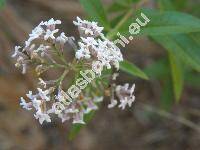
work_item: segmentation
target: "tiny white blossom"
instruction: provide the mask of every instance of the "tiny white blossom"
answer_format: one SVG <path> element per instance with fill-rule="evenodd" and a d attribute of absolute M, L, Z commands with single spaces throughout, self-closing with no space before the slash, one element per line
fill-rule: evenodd
<path fill-rule="evenodd" d="M 128 98 L 126 96 L 124 99 L 120 100 L 120 105 L 117 107 L 122 108 L 123 111 L 128 104 Z"/>
<path fill-rule="evenodd" d="M 15 46 L 15 50 L 13 55 L 12 56 L 13 58 L 17 56 L 19 53 L 19 48 L 20 50 L 21 46 Z"/>
<path fill-rule="evenodd" d="M 79 30 L 80 30 L 80 34 L 82 34 L 82 33 L 86 35 L 93 36 L 95 37 L 101 35 L 103 30 L 103 27 L 99 27 L 97 24 L 97 22 L 90 22 L 85 20 L 81 20 L 78 16 L 77 18 L 77 22 L 75 21 L 72 22 L 77 26 L 78 26 Z"/>
<path fill-rule="evenodd" d="M 43 91 L 42 89 L 38 88 L 37 89 L 39 93 L 38 93 L 42 100 L 49 101 L 50 101 L 50 97 L 46 95 L 50 94 L 49 93 L 49 90 L 47 90 Z"/>
<path fill-rule="evenodd" d="M 44 40 L 48 40 L 49 38 L 54 39 L 55 39 L 54 34 L 58 32 L 60 30 L 56 29 L 52 31 L 48 29 L 47 28 L 46 34 L 44 36 Z"/>
<path fill-rule="evenodd" d="M 82 111 L 79 112 L 74 114 L 73 119 L 73 124 L 85 124 L 84 120 L 83 119 L 84 114 L 83 113 Z"/>
<path fill-rule="evenodd" d="M 63 31 L 60 35 L 60 36 L 57 37 L 56 41 L 60 43 L 62 45 L 63 45 L 68 41 L 68 37 L 66 37 L 64 32 Z"/>
<path fill-rule="evenodd" d="M 28 94 L 25 95 L 31 100 L 33 100 L 36 96 L 37 95 L 33 95 L 32 91 L 29 91 Z"/>
<path fill-rule="evenodd" d="M 43 124 L 44 121 L 49 122 L 51 122 L 50 116 L 46 113 L 41 112 L 41 110 L 39 110 L 35 113 L 37 114 L 34 114 L 34 117 L 39 120 L 40 124 Z"/>
<path fill-rule="evenodd" d="M 129 85 L 128 83 L 123 86 L 118 85 L 116 88 L 116 92 L 118 99 L 119 97 L 120 103 L 119 107 L 123 109 L 126 109 L 124 108 L 128 105 L 130 108 L 132 104 L 135 100 L 135 96 L 133 94 L 135 88 L 135 84 L 134 83 L 130 89 L 129 90 Z"/>
<path fill-rule="evenodd" d="M 42 25 L 51 26 L 52 25 L 61 24 L 61 21 L 59 20 L 55 20 L 52 18 L 48 21 L 46 21 L 42 23 Z"/>
<path fill-rule="evenodd" d="M 36 39 L 39 38 L 43 33 L 44 35 L 45 30 L 44 32 L 44 29 L 39 25 L 33 29 L 31 34 L 29 34 L 29 38 L 25 43 L 25 47 L 26 47 L 30 46 L 31 42 Z"/>
<path fill-rule="evenodd" d="M 109 103 L 108 108 L 112 108 L 116 106 L 118 102 L 116 101 L 118 100 L 112 99 L 110 105 Z"/>
<path fill-rule="evenodd" d="M 89 49 L 87 46 L 88 45 L 86 45 L 81 42 L 79 42 L 80 49 L 76 52 L 75 57 L 78 59 L 85 58 L 86 59 L 90 59 L 91 57 Z"/>
<path fill-rule="evenodd" d="M 32 100 L 32 104 L 33 106 L 36 110 L 40 110 L 42 108 L 40 107 L 42 102 L 40 101 L 42 100 L 38 100 L 35 98 Z"/>
<path fill-rule="evenodd" d="M 27 103 L 26 102 L 24 98 L 23 97 L 19 98 L 21 99 L 20 106 L 21 104 L 22 108 L 29 110 L 33 109 L 30 107 L 32 107 L 32 103 L 31 102 Z"/>
<path fill-rule="evenodd" d="M 87 107 L 85 111 L 83 112 L 86 113 L 86 114 L 91 112 L 93 110 L 97 110 L 98 108 L 94 103 L 92 100 L 88 100 L 86 103 Z"/>
<path fill-rule="evenodd" d="M 59 116 L 57 117 L 61 118 L 62 123 L 70 119 L 71 118 L 69 114 L 67 113 L 63 114 L 65 113 L 61 113 L 57 115 Z"/>

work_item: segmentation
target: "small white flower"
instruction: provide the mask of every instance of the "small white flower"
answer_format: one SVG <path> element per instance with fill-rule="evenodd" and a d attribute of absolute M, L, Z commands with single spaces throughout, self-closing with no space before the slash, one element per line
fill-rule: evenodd
<path fill-rule="evenodd" d="M 42 108 L 40 107 L 42 102 L 40 101 L 42 100 L 38 100 L 35 98 L 32 100 L 32 104 L 33 106 L 36 110 L 40 110 Z"/>
<path fill-rule="evenodd" d="M 84 114 L 83 113 L 82 111 L 79 112 L 74 114 L 73 117 L 73 124 L 85 124 L 84 120 L 83 119 Z"/>
<path fill-rule="evenodd" d="M 15 50 L 13 55 L 12 56 L 13 58 L 17 56 L 19 53 L 19 48 L 20 50 L 21 46 L 15 46 Z"/>
<path fill-rule="evenodd" d="M 59 42 L 62 46 L 68 41 L 68 37 L 66 37 L 64 32 L 63 31 L 60 35 L 60 36 L 57 37 L 56 41 Z"/>
<path fill-rule="evenodd" d="M 42 89 L 38 88 L 36 89 L 38 89 L 38 93 L 42 100 L 49 101 L 50 101 L 50 97 L 46 95 L 50 94 L 49 93 L 49 90 L 47 90 L 43 91 Z"/>
<path fill-rule="evenodd" d="M 118 107 L 123 109 L 121 110 L 124 110 L 128 103 L 128 100 L 126 96 L 124 99 L 120 100 L 120 105 Z"/>
<path fill-rule="evenodd" d="M 85 43 L 85 45 L 89 47 L 90 45 L 93 49 L 94 47 L 95 49 L 98 44 L 96 40 L 92 37 L 88 37 L 86 38 L 81 37 L 81 41 L 82 39 L 83 43 Z"/>
<path fill-rule="evenodd" d="M 85 107 L 87 107 L 85 111 L 84 110 L 84 114 L 85 112 L 86 114 L 91 112 L 93 110 L 97 110 L 98 108 L 94 103 L 92 100 L 88 100 L 86 103 L 87 106 Z"/>
<path fill-rule="evenodd" d="M 130 108 L 132 104 L 135 100 L 135 96 L 133 94 L 135 88 L 135 84 L 134 83 L 130 89 L 129 90 L 129 85 L 128 83 L 123 86 L 118 85 L 116 88 L 116 92 L 118 99 L 119 97 L 120 103 L 119 107 L 123 109 L 126 109 L 124 108 L 128 105 Z"/>
<path fill-rule="evenodd" d="M 79 110 L 73 107 L 71 108 L 69 108 L 65 110 L 65 113 L 78 113 L 79 111 Z"/>
<path fill-rule="evenodd" d="M 108 108 L 112 108 L 116 106 L 118 102 L 116 101 L 118 100 L 112 99 L 110 105 L 109 103 Z"/>
<path fill-rule="evenodd" d="M 55 39 L 54 34 L 58 32 L 60 30 L 56 29 L 52 31 L 48 29 L 47 30 L 44 36 L 44 40 L 48 40 L 50 38 L 54 40 Z"/>
<path fill-rule="evenodd" d="M 42 44 L 39 44 L 41 45 L 37 48 L 38 49 L 34 51 L 38 52 L 42 52 L 50 48 L 50 46 L 46 46 Z"/>
<path fill-rule="evenodd" d="M 29 110 L 33 109 L 30 107 L 32 107 L 32 103 L 31 102 L 27 103 L 26 102 L 24 98 L 23 97 L 19 98 L 21 99 L 20 106 L 21 104 L 22 108 Z"/>
<path fill-rule="evenodd" d="M 96 37 L 102 34 L 103 28 L 104 27 L 99 27 L 97 24 L 97 22 L 90 22 L 85 20 L 81 20 L 78 16 L 77 18 L 77 22 L 75 21 L 72 22 L 77 26 L 78 26 L 79 30 L 81 35 L 84 34 L 83 37 L 84 35 Z"/>
<path fill-rule="evenodd" d="M 29 91 L 28 94 L 25 95 L 31 100 L 33 100 L 36 96 L 37 95 L 33 95 L 32 91 Z"/>
<path fill-rule="evenodd" d="M 70 119 L 71 118 L 69 114 L 65 113 L 66 114 L 63 113 L 58 114 L 58 117 L 61 118 L 62 122 L 62 123 Z"/>
<path fill-rule="evenodd" d="M 42 23 L 42 25 L 51 26 L 52 25 L 61 24 L 61 21 L 59 20 L 55 20 L 52 18 L 48 21 L 46 21 Z"/>
<path fill-rule="evenodd" d="M 87 46 L 88 45 L 86 45 L 81 42 L 79 42 L 80 49 L 76 52 L 75 57 L 78 59 L 85 58 L 86 59 L 90 59 L 91 57 L 89 49 Z"/>
<path fill-rule="evenodd" d="M 41 112 L 41 110 L 39 110 L 35 113 L 37 114 L 34 114 L 34 117 L 37 119 L 39 119 L 40 124 L 43 124 L 44 121 L 49 122 L 51 122 L 50 116 L 46 113 Z"/>
<path fill-rule="evenodd" d="M 30 46 L 31 42 L 36 39 L 40 37 L 40 36 L 44 34 L 45 30 L 44 32 L 44 29 L 39 25 L 33 29 L 31 34 L 29 34 L 29 38 L 25 43 L 25 47 L 26 47 Z"/>

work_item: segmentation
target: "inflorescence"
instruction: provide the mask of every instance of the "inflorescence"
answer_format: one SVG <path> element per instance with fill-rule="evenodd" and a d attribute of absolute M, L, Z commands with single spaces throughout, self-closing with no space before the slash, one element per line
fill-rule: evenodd
<path fill-rule="evenodd" d="M 34 92 L 30 91 L 26 94 L 28 101 L 21 97 L 20 104 L 24 109 L 31 110 L 35 110 L 34 116 L 41 124 L 45 121 L 50 123 L 53 114 L 56 114 L 63 122 L 67 120 L 72 120 L 72 123 L 79 123 L 84 124 L 84 115 L 98 109 L 98 103 L 103 101 L 103 95 L 109 96 L 111 97 L 111 101 L 107 108 L 112 108 L 118 105 L 119 108 L 125 109 L 126 106 L 132 107 L 131 106 L 135 99 L 134 92 L 135 85 L 129 86 L 129 84 L 122 85 L 116 85 L 115 81 L 118 75 L 115 71 L 119 69 L 119 63 L 124 60 L 120 49 L 111 41 L 104 36 L 103 32 L 103 27 L 99 27 L 97 23 L 83 20 L 77 17 L 77 21 L 72 22 L 78 27 L 80 38 L 77 42 L 74 37 L 67 37 L 64 32 L 59 34 L 59 29 L 56 29 L 56 25 L 62 24 L 60 20 L 54 20 L 53 18 L 48 21 L 42 22 L 35 28 L 33 29 L 31 34 L 29 34 L 29 38 L 23 47 L 19 46 L 15 46 L 15 51 L 12 57 L 16 58 L 16 62 L 15 66 L 22 68 L 22 73 L 25 74 L 28 68 L 34 68 L 38 76 L 38 88 Z M 41 76 L 44 73 L 50 69 L 61 69 L 62 73 L 58 79 L 45 81 Z M 70 62 L 66 61 L 65 50 L 65 44 L 70 45 L 75 50 L 74 59 Z M 70 79 L 79 86 L 79 90 L 76 86 L 66 87 L 64 81 L 70 72 L 73 72 L 76 77 Z M 81 71 L 85 75 L 86 81 L 84 78 L 78 78 Z M 112 70 L 109 74 L 104 74 L 105 70 Z M 96 78 L 92 77 L 95 72 Z M 84 73 L 82 70 L 88 70 Z M 89 69 L 93 70 L 93 74 Z M 91 79 L 88 82 L 87 78 Z"/>

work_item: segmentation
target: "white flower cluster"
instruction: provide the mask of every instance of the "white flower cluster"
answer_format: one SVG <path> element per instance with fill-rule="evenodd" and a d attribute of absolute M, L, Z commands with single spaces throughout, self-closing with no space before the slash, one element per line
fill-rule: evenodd
<path fill-rule="evenodd" d="M 64 44 L 70 39 L 70 37 L 66 37 L 64 33 L 61 33 L 59 36 L 55 37 L 55 34 L 60 30 L 55 28 L 57 24 L 61 24 L 61 20 L 54 20 L 53 18 L 48 21 L 43 22 L 43 21 L 36 27 L 33 29 L 31 34 L 29 34 L 29 37 L 27 41 L 25 41 L 25 46 L 22 48 L 21 46 L 17 46 L 15 47 L 15 51 L 12 57 L 16 57 L 17 59 L 16 67 L 22 67 L 23 69 L 22 74 L 26 73 L 27 66 L 33 62 L 37 64 L 37 68 L 43 64 L 48 64 L 50 60 L 51 61 L 55 61 L 52 58 L 51 54 L 54 48 L 53 45 L 63 48 Z"/>
<path fill-rule="evenodd" d="M 34 116 L 35 116 L 36 119 L 39 119 L 39 123 L 40 121 L 41 125 L 44 121 L 51 122 L 50 116 L 49 115 L 49 111 L 47 111 L 46 104 L 47 101 L 50 101 L 50 97 L 49 95 L 51 91 L 49 90 L 47 90 L 43 91 L 42 89 L 38 88 L 38 93 L 34 95 L 33 95 L 32 91 L 29 91 L 29 93 L 25 95 L 30 99 L 30 102 L 27 103 L 23 97 L 21 97 L 21 101 L 20 105 L 25 109 L 30 110 L 33 108 L 35 108 L 36 112 Z"/>
<path fill-rule="evenodd" d="M 81 20 L 78 16 L 77 18 L 77 22 L 75 21 L 72 22 L 77 26 L 78 26 L 79 32 L 82 37 L 89 37 L 87 36 L 91 37 L 89 36 L 96 37 L 102 35 L 103 35 L 102 32 L 104 28 L 103 27 L 99 27 L 97 24 L 97 22 L 90 22 L 86 20 Z"/>
<path fill-rule="evenodd" d="M 123 110 L 127 107 L 125 106 L 127 106 L 131 107 L 133 102 L 135 101 L 135 96 L 133 94 L 135 88 L 135 84 L 132 85 L 132 88 L 131 86 L 129 90 L 129 85 L 127 82 L 124 86 L 118 85 L 115 89 L 116 95 L 119 100 L 120 104 L 117 106 Z M 111 99 L 111 103 L 108 106 L 108 108 L 112 108 L 116 106 L 118 103 L 118 101 L 112 97 Z"/>
<path fill-rule="evenodd" d="M 44 121 L 49 122 L 51 122 L 51 119 L 50 114 L 54 114 L 58 115 L 59 118 L 61 118 L 62 122 L 67 121 L 65 120 L 73 119 L 73 123 L 77 123 L 84 124 L 84 117 L 83 119 L 84 114 L 90 113 L 93 110 L 97 110 L 98 108 L 96 104 L 94 104 L 103 101 L 103 97 L 96 97 L 93 99 L 89 97 L 84 97 L 84 100 L 80 99 L 81 98 L 71 101 L 66 101 L 68 97 L 64 91 L 60 88 L 57 94 L 54 93 L 55 89 L 51 87 L 52 88 L 46 89 L 48 90 L 43 90 L 39 88 L 36 90 L 38 90 L 37 94 L 33 94 L 32 90 L 31 92 L 30 90 L 28 94 L 26 94 L 27 98 L 31 101 L 27 103 L 25 99 L 21 96 L 21 102 L 20 104 L 24 109 L 29 110 L 35 109 L 35 115 L 34 113 L 35 118 L 39 120 L 39 121 L 41 125 Z M 63 104 L 63 108 L 58 108 L 52 106 L 56 106 L 60 107 L 60 105 L 55 105 L 57 101 L 65 101 L 65 106 Z M 48 104 L 50 103 L 52 104 L 49 108 Z"/>
<path fill-rule="evenodd" d="M 104 27 L 99 27 L 98 28 L 97 23 L 93 22 L 83 21 L 79 18 L 77 16 L 77 22 L 74 21 L 74 23 L 79 29 L 81 37 L 81 41 L 78 43 L 80 48 L 79 49 L 76 53 L 76 58 L 80 60 L 80 59 L 84 59 L 90 62 L 91 61 L 93 62 L 98 61 L 104 66 L 108 69 L 111 69 L 111 66 L 115 66 L 118 70 L 119 66 L 119 62 L 122 61 L 123 61 L 123 57 L 119 48 L 112 42 L 107 39 L 102 32 L 103 28 Z"/>
<path fill-rule="evenodd" d="M 35 66 L 35 69 L 38 75 L 53 67 L 64 69 L 63 74 L 56 80 L 44 81 L 41 77 L 38 84 L 40 87 L 35 94 L 31 91 L 26 95 L 30 102 L 27 102 L 22 96 L 20 104 L 24 109 L 31 110 L 35 110 L 34 118 L 38 119 L 41 124 L 45 121 L 47 122 L 51 122 L 51 114 L 56 114 L 63 122 L 67 120 L 72 120 L 72 123 L 79 123 L 84 124 L 84 115 L 92 111 L 93 110 L 98 110 L 97 103 L 103 101 L 103 94 L 95 94 L 99 92 L 99 88 L 96 89 L 98 92 L 88 90 L 80 93 L 78 97 L 74 98 L 70 97 L 65 91 L 62 83 L 69 71 L 76 71 L 76 66 L 80 67 L 81 65 L 88 64 L 91 68 L 93 63 L 99 61 L 105 68 L 110 69 L 113 67 L 119 69 L 119 62 L 124 60 L 123 59 L 120 49 L 115 46 L 115 44 L 107 39 L 102 32 L 104 27 L 99 27 L 96 22 L 91 22 L 77 18 L 77 23 L 75 20 L 74 23 L 78 27 L 80 35 L 80 41 L 76 45 L 74 37 L 66 37 L 64 32 L 57 36 L 59 29 L 56 29 L 56 25 L 61 24 L 60 20 L 49 19 L 49 21 L 41 22 L 31 33 L 23 48 L 19 46 L 15 46 L 15 53 L 11 56 L 17 58 L 16 67 L 22 67 L 22 73 L 26 73 L 27 66 Z M 129 90 L 129 85 L 125 84 L 124 86 L 114 86 L 113 94 L 115 93 L 120 102 L 119 107 L 123 109 L 127 106 L 131 106 L 135 98 L 133 94 L 135 85 L 133 85 Z M 76 50 L 74 61 L 69 63 L 65 59 L 63 51 L 66 41 Z M 117 105 L 118 101 L 114 99 L 114 95 L 112 95 L 111 102 L 107 107 L 111 108 Z M 82 87 L 88 84 L 83 81 L 79 81 L 81 86 Z M 114 74 L 113 79 L 115 80 L 117 76 Z M 60 105 L 61 101 L 63 105 Z"/>

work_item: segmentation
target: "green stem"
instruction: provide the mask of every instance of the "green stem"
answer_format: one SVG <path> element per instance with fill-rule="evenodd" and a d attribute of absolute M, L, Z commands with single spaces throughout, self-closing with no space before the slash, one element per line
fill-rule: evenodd
<path fill-rule="evenodd" d="M 53 46 L 54 50 L 55 51 L 57 55 L 64 64 L 68 66 L 68 64 L 65 59 L 63 55 L 63 53 L 62 55 L 56 47 L 54 43 L 52 46 Z"/>
<path fill-rule="evenodd" d="M 68 74 L 69 70 L 65 70 L 61 76 L 60 75 L 60 79 L 59 77 L 57 81 L 57 86 L 59 86 L 63 83 L 62 82 L 67 74 Z"/>
<path fill-rule="evenodd" d="M 51 64 L 50 67 L 52 67 L 55 68 L 53 67 L 58 68 L 68 68 L 64 65 L 55 63 L 53 64 Z"/>
<path fill-rule="evenodd" d="M 107 34 L 107 38 L 110 39 L 111 39 L 115 36 L 122 25 L 130 18 L 133 13 L 133 9 L 130 9 L 122 19 L 115 27 L 116 28 L 114 28 Z"/>

